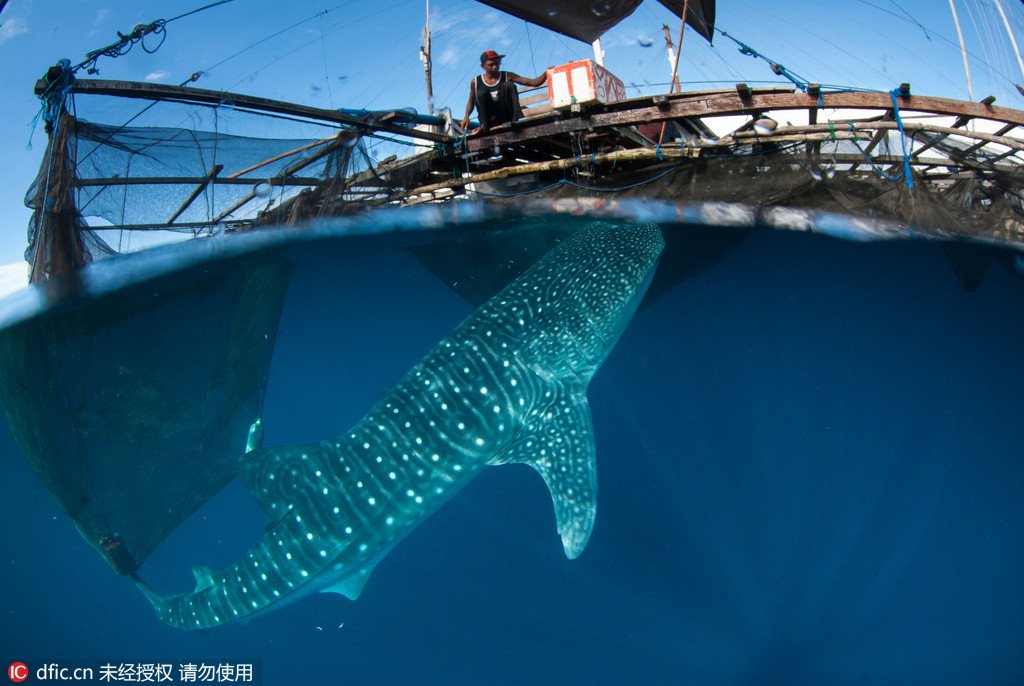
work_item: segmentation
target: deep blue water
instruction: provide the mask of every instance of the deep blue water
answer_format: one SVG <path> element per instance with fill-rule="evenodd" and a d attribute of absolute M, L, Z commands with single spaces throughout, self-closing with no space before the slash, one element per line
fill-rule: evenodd
<path fill-rule="evenodd" d="M 579 560 L 564 558 L 546 488 L 533 471 L 521 465 L 490 468 L 383 559 L 357 602 L 324 593 L 244 623 L 193 634 L 165 627 L 129 580 L 117 576 L 79 535 L 20 457 L 6 426 L 1 429 L 5 496 L 0 502 L 3 540 L 0 660 L 28 662 L 255 662 L 266 684 L 334 683 L 555 684 L 623 683 L 798 684 L 1020 684 L 1024 678 L 1024 276 L 994 263 L 975 293 L 964 291 L 935 242 L 859 243 L 761 229 L 715 267 L 690 278 L 638 313 L 589 389 L 599 463 L 598 519 L 592 539 Z M 402 251 L 385 248 L 302 255 L 286 301 L 264 411 L 267 445 L 315 441 L 342 432 L 472 308 Z M 259 537 L 263 515 L 235 482 L 169 538 L 142 569 L 148 581 L 164 593 L 191 590 L 190 564 L 228 564 Z"/>

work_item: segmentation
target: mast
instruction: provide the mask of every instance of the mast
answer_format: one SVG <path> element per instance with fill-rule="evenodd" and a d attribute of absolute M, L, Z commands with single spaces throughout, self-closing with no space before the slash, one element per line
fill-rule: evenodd
<path fill-rule="evenodd" d="M 429 18 L 430 14 L 429 5 L 429 0 L 426 0 L 426 20 L 423 32 L 424 42 L 421 48 L 421 60 L 423 60 L 427 100 L 427 112 L 430 116 L 434 114 L 434 105 L 432 87 L 431 58 L 431 38 L 429 26 Z"/>
<path fill-rule="evenodd" d="M 666 42 L 668 60 L 670 69 L 675 69 L 676 61 L 674 46 L 671 36 L 670 30 L 667 24 L 663 24 L 663 31 Z M 674 75 L 671 84 L 671 92 L 681 93 L 681 86 L 678 80 L 678 77 Z"/>
<path fill-rule="evenodd" d="M 679 49 L 673 61 L 672 80 L 673 85 L 678 84 L 678 67 L 681 54 L 682 44 L 686 23 L 689 0 L 684 0 L 678 43 Z M 658 145 L 660 146 L 664 138 L 667 126 L 667 122 L 663 122 L 658 140 Z"/>
<path fill-rule="evenodd" d="M 1024 78 L 1024 59 L 1023 61 L 1016 41 L 1005 13 L 1002 7 L 1000 0 L 994 0 L 995 5 L 1001 17 L 1008 36 L 1013 49 L 1023 78 Z"/>
<path fill-rule="evenodd" d="M 592 42 L 592 46 L 594 55 L 594 60 L 596 64 L 603 67 L 604 65 L 603 56 L 604 58 L 604 52 L 602 48 L 600 38 L 599 38 Z"/>
<path fill-rule="evenodd" d="M 677 78 L 679 61 L 681 56 L 682 44 L 686 23 L 689 0 L 684 0 L 678 43 L 678 51 L 675 57 L 672 74 L 672 82 L 677 83 L 679 79 Z"/>
<path fill-rule="evenodd" d="M 965 70 L 968 94 L 970 101 L 974 100 L 971 76 L 965 44 L 957 12 L 955 7 L 954 0 L 948 0 L 954 21 L 962 53 L 962 58 Z"/>

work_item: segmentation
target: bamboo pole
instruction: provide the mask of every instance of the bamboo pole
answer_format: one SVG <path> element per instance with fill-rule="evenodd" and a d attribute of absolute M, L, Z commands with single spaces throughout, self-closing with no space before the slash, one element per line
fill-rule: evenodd
<path fill-rule="evenodd" d="M 432 83 L 431 38 L 429 25 L 430 11 L 429 0 L 426 0 L 426 22 L 423 30 L 424 44 L 421 50 L 421 57 L 424 65 L 425 81 L 427 100 L 427 113 L 433 116 L 434 110 Z"/>
<path fill-rule="evenodd" d="M 969 100 L 974 100 L 971 75 L 968 60 L 967 53 L 961 27 L 956 10 L 954 0 L 949 0 L 949 4 L 954 21 L 961 49 L 963 63 L 965 71 Z"/>
<path fill-rule="evenodd" d="M 667 55 L 670 67 L 674 70 L 676 63 L 676 57 L 674 47 L 671 36 L 670 30 L 667 24 L 663 24 L 663 33 L 665 38 L 667 49 Z M 681 93 L 681 87 L 677 76 L 673 76 L 671 82 L 670 92 L 677 93 Z"/>
<path fill-rule="evenodd" d="M 266 182 L 272 186 L 280 179 L 285 178 L 306 167 L 311 165 L 335 151 L 343 144 L 338 141 L 325 147 L 309 158 L 299 161 L 287 168 L 271 179 L 256 183 L 253 190 L 215 218 L 212 224 L 218 224 L 232 214 L 257 197 L 256 187 Z"/>
<path fill-rule="evenodd" d="M 199 183 L 186 200 L 182 204 L 166 223 L 170 227 L 187 209 L 209 185 L 218 175 L 223 169 L 223 165 L 218 164 L 213 166 L 203 181 Z"/>
<path fill-rule="evenodd" d="M 279 154 L 250 166 L 227 176 L 224 178 L 231 179 L 237 178 L 262 167 L 273 163 L 294 155 L 330 142 L 336 140 L 341 134 L 339 133 Z"/>

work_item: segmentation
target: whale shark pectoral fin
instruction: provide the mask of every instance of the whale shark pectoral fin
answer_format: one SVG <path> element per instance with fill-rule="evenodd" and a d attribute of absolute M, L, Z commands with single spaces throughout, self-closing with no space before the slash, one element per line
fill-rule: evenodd
<path fill-rule="evenodd" d="M 199 565 L 193 566 L 192 570 L 196 583 L 195 593 L 214 586 L 214 581 L 213 572 L 211 568 L 204 566 Z"/>
<path fill-rule="evenodd" d="M 320 592 L 325 593 L 337 593 L 343 595 L 353 601 L 357 600 L 361 594 L 374 568 L 376 563 L 373 563 L 361 569 L 355 573 L 334 584 L 322 588 Z"/>
<path fill-rule="evenodd" d="M 528 464 L 538 471 L 547 485 L 553 501 L 557 530 L 562 539 L 565 554 L 571 559 L 578 557 L 586 546 L 592 531 L 596 514 L 596 454 L 591 416 L 584 385 L 571 388 L 561 386 L 557 392 L 553 391 L 550 403 L 531 416 L 520 436 L 505 450 L 488 463 L 493 465 L 515 462 Z"/>
<path fill-rule="evenodd" d="M 322 588 L 320 592 L 327 593 L 337 593 L 345 596 L 351 600 L 357 600 L 376 566 L 394 547 L 394 543 L 384 547 L 380 553 L 356 572 L 345 577 L 339 581 Z"/>

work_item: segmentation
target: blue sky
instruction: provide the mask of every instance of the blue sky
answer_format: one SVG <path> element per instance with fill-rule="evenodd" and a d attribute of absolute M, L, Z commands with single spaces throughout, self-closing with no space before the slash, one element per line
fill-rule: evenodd
<path fill-rule="evenodd" d="M 98 78 L 182 82 L 195 71 L 205 73 L 196 85 L 327 107 L 426 107 L 423 71 L 418 55 L 425 14 L 424 0 L 331 0 L 284 3 L 279 0 L 233 0 L 229 3 L 168 23 L 165 42 L 151 55 L 138 47 L 118 59 L 100 58 Z M 911 82 L 915 93 L 967 98 L 966 82 L 948 0 L 849 0 L 839 3 L 816 0 L 719 0 L 717 26 L 810 81 L 889 90 L 903 80 Z M 41 126 L 30 139 L 30 123 L 40 106 L 32 91 L 35 80 L 62 56 L 77 64 L 88 51 L 107 45 L 137 24 L 175 17 L 212 1 L 158 2 L 151 0 L 10 0 L 0 16 L 0 90 L 3 94 L 0 181 L 0 265 L 21 260 L 29 214 L 22 202 L 46 146 Z M 531 77 L 548 66 L 592 55 L 590 46 L 525 24 L 471 0 L 431 0 L 435 103 L 462 115 L 469 79 L 478 72 L 477 55 L 490 47 L 507 54 L 505 68 Z M 670 75 L 660 26 L 668 22 L 675 36 L 678 21 L 653 0 L 646 1 L 633 16 L 603 37 L 607 66 L 629 86 L 630 95 L 662 91 Z M 992 0 L 955 0 L 971 58 L 975 99 L 995 94 L 998 104 L 1024 108 L 1024 100 L 1012 85 L 1024 81 Z M 685 39 L 680 74 L 686 88 L 699 89 L 727 86 L 741 80 L 754 84 L 782 81 L 763 63 L 740 54 L 732 43 L 718 35 L 712 47 L 692 33 Z M 1024 7 L 1016 0 L 1001 0 L 1017 36 L 1024 40 Z M 119 125 L 139 108 L 110 115 Z"/>

